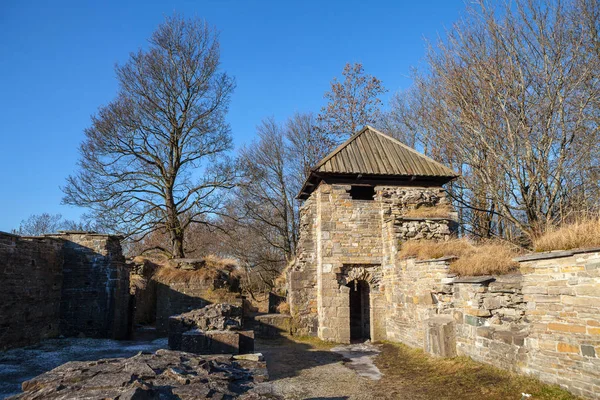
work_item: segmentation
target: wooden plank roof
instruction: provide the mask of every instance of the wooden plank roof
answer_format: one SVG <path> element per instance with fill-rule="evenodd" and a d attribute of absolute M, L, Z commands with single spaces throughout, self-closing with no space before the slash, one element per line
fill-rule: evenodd
<path fill-rule="evenodd" d="M 366 126 L 347 140 L 317 164 L 313 169 L 298 197 L 305 198 L 312 192 L 318 179 L 313 178 L 323 175 L 342 175 L 346 176 L 353 175 L 422 178 L 436 178 L 440 181 L 447 182 L 458 176 L 454 171 L 402 143 L 398 140 L 382 133 L 370 126 Z"/>

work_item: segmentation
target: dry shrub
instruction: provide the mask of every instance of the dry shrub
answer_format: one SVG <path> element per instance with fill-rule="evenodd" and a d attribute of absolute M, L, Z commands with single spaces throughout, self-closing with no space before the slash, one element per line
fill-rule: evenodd
<path fill-rule="evenodd" d="M 534 240 L 534 250 L 538 252 L 557 250 L 567 250 L 579 248 L 596 247 L 600 246 L 600 217 L 596 216 L 592 217 L 580 218 L 571 223 L 549 228 L 546 233 Z"/>
<path fill-rule="evenodd" d="M 283 314 L 289 314 L 290 312 L 290 307 L 288 303 L 286 302 L 280 302 L 276 309 L 278 313 Z"/>
<path fill-rule="evenodd" d="M 489 241 L 474 246 L 473 251 L 451 262 L 450 267 L 450 271 L 461 276 L 484 275 L 501 275 L 517 271 L 519 264 L 512 260 L 521 253 L 519 249 L 503 242 L 493 241 Z"/>
<path fill-rule="evenodd" d="M 402 244 L 400 252 L 400 257 L 415 257 L 422 260 L 453 256 L 458 258 L 450 262 L 450 272 L 463 276 L 483 275 L 494 274 L 504 274 L 512 272 L 518 267 L 518 263 L 512 259 L 521 253 L 518 249 L 504 242 L 490 241 L 475 244 L 464 238 L 450 240 L 441 242 L 424 240 L 418 241 L 408 241 Z"/>
<path fill-rule="evenodd" d="M 468 253 L 473 251 L 473 244 L 465 239 L 451 239 L 451 240 L 436 242 L 438 241 L 426 240 L 410 240 L 402 243 L 399 255 L 402 257 L 415 257 L 422 260 L 427 259 L 432 259 L 450 256 L 460 257 Z"/>
<path fill-rule="evenodd" d="M 435 206 L 420 206 L 422 207 L 407 210 L 403 215 L 404 217 L 415 218 L 450 218 L 450 214 L 452 210 L 451 206 L 447 204 Z"/>

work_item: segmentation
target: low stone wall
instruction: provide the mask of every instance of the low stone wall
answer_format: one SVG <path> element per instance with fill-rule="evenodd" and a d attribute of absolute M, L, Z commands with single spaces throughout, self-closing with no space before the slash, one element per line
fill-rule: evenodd
<path fill-rule="evenodd" d="M 580 251 L 534 254 L 520 258 L 520 273 L 512 275 L 457 278 L 448 273 L 450 259 L 424 261 L 400 260 L 392 267 L 387 268 L 382 285 L 385 289 L 387 305 L 386 314 L 386 332 L 388 340 L 401 342 L 414 347 L 421 347 L 437 355 L 466 355 L 478 361 L 516 372 L 532 375 L 547 383 L 557 384 L 578 395 L 600 400 L 600 248 L 599 251 Z"/>
<path fill-rule="evenodd" d="M 157 282 L 156 295 L 156 323 L 157 333 L 164 334 L 168 333 L 169 317 L 196 309 L 202 308 L 213 303 L 227 303 L 241 307 L 243 304 L 243 300 L 239 293 L 233 292 L 221 287 L 222 281 L 206 280 L 208 281 L 188 282 L 177 282 L 168 284 Z"/>
<path fill-rule="evenodd" d="M 25 238 L 0 232 L 0 282 L 2 286 L 0 293 L 0 351 L 8 348 L 33 344 L 44 338 L 58 336 L 61 299 L 61 292 L 63 279 L 62 270 L 63 265 L 62 242 L 47 238 Z"/>

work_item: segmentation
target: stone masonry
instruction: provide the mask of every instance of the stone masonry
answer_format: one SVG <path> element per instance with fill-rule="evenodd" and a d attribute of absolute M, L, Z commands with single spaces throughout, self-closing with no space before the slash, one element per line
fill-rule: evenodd
<path fill-rule="evenodd" d="M 520 272 L 512 275 L 472 277 L 456 277 L 448 272 L 450 259 L 425 260 L 399 259 L 386 270 L 381 286 L 386 295 L 386 339 L 425 349 L 433 354 L 443 356 L 462 355 L 514 372 L 532 375 L 547 383 L 557 384 L 578 395 L 596 399 L 600 398 L 600 296 L 600 249 L 589 251 L 574 251 L 533 254 L 519 258 L 521 265 Z"/>
<path fill-rule="evenodd" d="M 351 197 L 351 184 L 321 183 L 304 204 L 301 210 L 301 233 L 296 263 L 289 270 L 289 300 L 291 313 L 294 317 L 294 328 L 297 333 L 318 335 L 321 339 L 345 343 L 350 341 L 350 309 L 348 301 L 352 282 L 360 280 L 369 283 L 370 338 L 374 340 L 386 338 L 385 320 L 386 295 L 381 285 L 386 265 L 390 264 L 396 245 L 391 243 L 417 237 L 425 239 L 435 238 L 443 240 L 450 237 L 453 228 L 451 219 L 435 218 L 402 218 L 409 209 L 421 207 L 433 207 L 447 204 L 445 191 L 439 187 L 412 187 L 376 186 L 373 200 L 358 200 Z"/>
<path fill-rule="evenodd" d="M 10 347 L 23 346 L 38 342 L 42 339 L 59 335 L 59 328 L 62 282 L 63 282 L 62 268 L 63 264 L 62 242 L 47 238 L 23 238 L 15 235 L 0 233 L 0 280 L 2 287 L 0 294 L 0 351 Z"/>
<path fill-rule="evenodd" d="M 127 337 L 129 324 L 129 274 L 122 255 L 118 236 L 71 232 L 40 237 L 21 237 L 0 232 L 0 281 L 4 288 L 0 293 L 0 350 L 35 343 L 43 339 L 60 335 L 123 338 Z"/>

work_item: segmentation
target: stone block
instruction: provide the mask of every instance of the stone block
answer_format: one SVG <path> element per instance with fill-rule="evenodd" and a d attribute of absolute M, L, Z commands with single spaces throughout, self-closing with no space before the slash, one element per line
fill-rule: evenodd
<path fill-rule="evenodd" d="M 570 353 L 579 354 L 581 348 L 577 345 L 569 344 L 570 343 L 559 342 L 557 345 L 557 351 L 561 353 Z"/>
<path fill-rule="evenodd" d="M 230 331 L 226 330 L 222 331 L 215 330 L 211 331 L 203 331 L 195 329 L 183 333 L 181 337 L 181 348 L 176 350 L 197 354 L 237 354 L 254 351 L 254 335 L 253 331 Z"/>
<path fill-rule="evenodd" d="M 477 327 L 485 325 L 484 324 L 484 319 L 480 318 L 476 316 L 470 315 L 466 315 L 465 314 L 464 319 L 465 324 L 466 324 Z"/>
<path fill-rule="evenodd" d="M 592 358 L 596 357 L 596 354 L 594 346 L 588 345 L 581 345 L 581 354 L 586 357 L 592 357 Z"/>
<path fill-rule="evenodd" d="M 454 319 L 450 316 L 436 316 L 425 321 L 426 332 L 425 339 L 425 344 L 424 348 L 426 352 L 433 355 L 443 357 L 454 357 L 457 355 L 456 348 L 456 341 L 454 325 Z"/>

